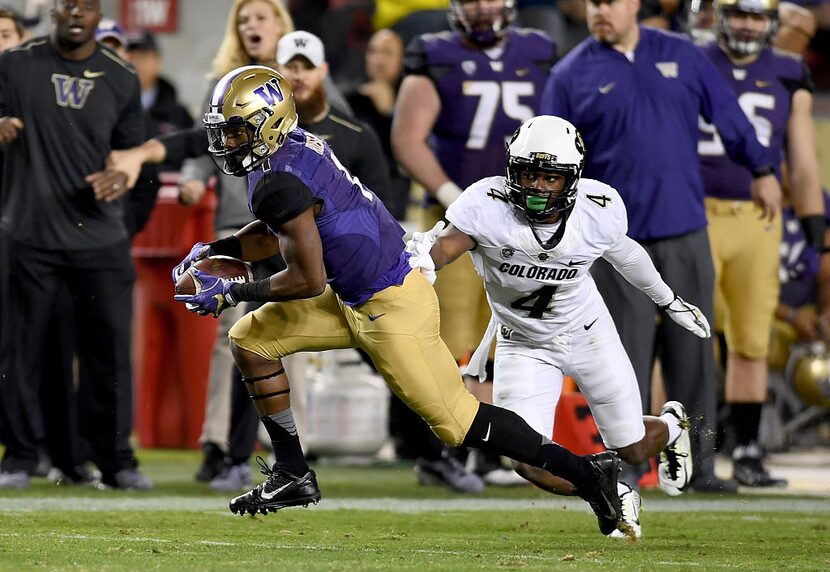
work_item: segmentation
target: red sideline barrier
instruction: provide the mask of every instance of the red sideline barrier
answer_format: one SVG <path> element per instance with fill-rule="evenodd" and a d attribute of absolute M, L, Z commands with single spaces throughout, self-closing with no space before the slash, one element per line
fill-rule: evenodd
<path fill-rule="evenodd" d="M 605 448 L 594 421 L 587 402 L 583 394 L 579 392 L 572 383 L 570 385 L 566 383 L 556 410 L 556 421 L 554 427 L 553 440 L 557 443 L 577 454 L 583 455 L 603 452 Z M 639 482 L 640 488 L 654 488 L 658 486 L 658 482 L 655 459 L 651 459 L 649 466 L 650 470 L 642 476 Z"/>
<path fill-rule="evenodd" d="M 172 267 L 180 261 L 197 241 L 207 242 L 214 239 L 213 221 L 217 200 L 211 189 L 197 205 L 187 207 L 178 203 L 176 189 L 178 173 L 164 173 L 156 205 L 147 226 L 133 240 L 132 253 L 136 271 L 136 283 L 134 291 L 134 329 L 135 425 L 141 447 L 197 447 L 203 418 L 211 352 L 216 338 L 217 324 L 215 320 L 192 314 L 172 298 L 174 292 L 170 275 Z"/>

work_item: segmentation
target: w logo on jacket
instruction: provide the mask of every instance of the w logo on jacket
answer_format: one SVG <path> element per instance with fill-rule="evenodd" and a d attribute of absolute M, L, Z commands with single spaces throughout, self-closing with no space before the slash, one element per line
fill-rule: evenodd
<path fill-rule="evenodd" d="M 70 107 L 74 109 L 82 109 L 84 106 L 88 97 L 95 85 L 94 80 L 82 79 L 62 74 L 52 74 L 51 79 L 55 89 L 56 103 L 62 107 Z"/>

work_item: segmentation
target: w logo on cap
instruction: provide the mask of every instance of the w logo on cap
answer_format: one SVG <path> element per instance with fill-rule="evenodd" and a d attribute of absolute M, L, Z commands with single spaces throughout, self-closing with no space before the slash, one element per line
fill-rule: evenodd
<path fill-rule="evenodd" d="M 82 79 L 62 74 L 52 74 L 51 79 L 55 89 L 56 103 L 62 107 L 69 107 L 75 109 L 82 109 L 84 106 L 88 97 L 95 85 L 94 80 Z"/>
<path fill-rule="evenodd" d="M 254 90 L 253 92 L 264 100 L 269 105 L 273 105 L 284 100 L 284 96 L 280 85 L 278 79 L 272 77 L 269 81 Z"/>
<path fill-rule="evenodd" d="M 298 37 L 294 39 L 295 46 L 299 49 L 300 48 L 305 48 L 308 42 L 306 38 Z"/>

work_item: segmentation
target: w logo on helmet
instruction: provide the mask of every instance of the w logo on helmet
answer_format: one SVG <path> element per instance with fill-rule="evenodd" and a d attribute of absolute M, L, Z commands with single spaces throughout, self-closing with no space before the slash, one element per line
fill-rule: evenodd
<path fill-rule="evenodd" d="M 52 74 L 51 79 L 55 89 L 56 103 L 62 107 L 70 107 L 74 109 L 82 109 L 84 106 L 88 97 L 95 85 L 94 80 L 83 79 L 61 74 Z"/>
<path fill-rule="evenodd" d="M 273 105 L 284 100 L 284 96 L 281 88 L 278 79 L 272 77 L 269 81 L 253 90 L 253 93 L 257 95 L 265 101 L 269 105 Z"/>

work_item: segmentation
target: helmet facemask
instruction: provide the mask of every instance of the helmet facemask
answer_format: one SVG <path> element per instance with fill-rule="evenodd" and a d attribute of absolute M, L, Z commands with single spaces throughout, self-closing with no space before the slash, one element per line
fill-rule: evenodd
<path fill-rule="evenodd" d="M 262 109 L 245 119 L 235 116 L 225 120 L 221 114 L 209 113 L 205 115 L 204 124 L 207 133 L 209 145 L 208 151 L 218 168 L 228 175 L 241 176 L 254 169 L 258 166 L 267 158 L 269 150 L 261 137 L 261 127 L 269 110 Z"/>
<path fill-rule="evenodd" d="M 507 177 L 508 197 L 511 203 L 529 219 L 535 222 L 541 222 L 546 220 L 556 213 L 561 213 L 568 210 L 573 206 L 577 192 L 577 186 L 582 166 L 572 165 L 561 165 L 550 160 L 550 155 L 543 153 L 533 153 L 530 158 L 520 157 L 508 157 Z M 557 174 L 564 177 L 564 184 L 561 190 L 551 190 L 540 188 L 526 187 L 522 185 L 522 172 Z"/>
<path fill-rule="evenodd" d="M 448 16 L 451 26 L 460 31 L 475 44 L 484 47 L 488 47 L 497 43 L 506 33 L 515 16 L 515 0 L 505 0 L 500 14 L 495 17 L 489 26 L 480 25 L 475 21 L 471 21 L 464 9 L 460 0 L 451 0 Z"/>
<path fill-rule="evenodd" d="M 717 22 L 716 26 L 718 35 L 725 43 L 730 52 L 739 57 L 743 57 L 759 53 L 770 44 L 777 31 L 779 22 L 778 15 L 778 0 L 728 0 L 716 2 Z M 729 16 L 735 14 L 746 14 L 752 17 L 767 17 L 766 30 L 759 32 L 743 29 L 735 29 L 729 26 Z"/>

